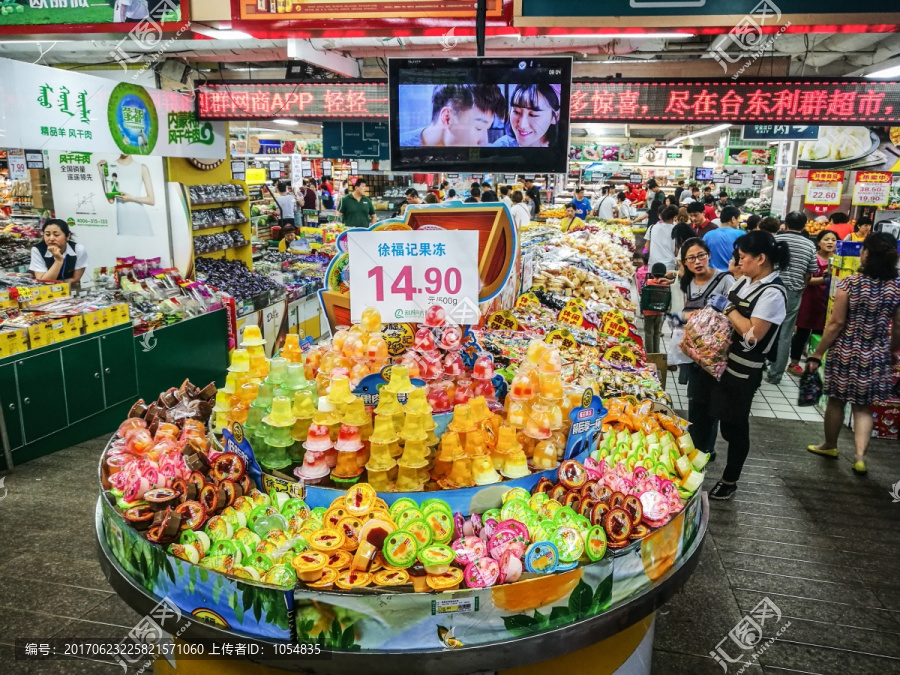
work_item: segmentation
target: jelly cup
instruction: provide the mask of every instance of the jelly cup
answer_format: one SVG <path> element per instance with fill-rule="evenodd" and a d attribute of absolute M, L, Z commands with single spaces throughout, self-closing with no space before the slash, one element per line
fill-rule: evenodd
<path fill-rule="evenodd" d="M 478 380 L 488 380 L 492 379 L 494 375 L 493 360 L 489 354 L 480 354 L 475 360 L 473 367 L 472 378 Z"/>
<path fill-rule="evenodd" d="M 442 305 L 431 305 L 426 310 L 423 322 L 425 326 L 432 327 L 438 327 L 443 326 L 446 320 L 446 314 Z"/>
<path fill-rule="evenodd" d="M 428 327 L 422 326 L 417 331 L 414 337 L 414 343 L 413 347 L 416 351 L 425 352 L 434 350 L 436 346 L 434 334 Z"/>
<path fill-rule="evenodd" d="M 359 327 L 366 333 L 380 333 L 382 329 L 382 318 L 380 313 L 376 308 L 370 307 L 366 307 L 363 311 L 360 317 Z"/>

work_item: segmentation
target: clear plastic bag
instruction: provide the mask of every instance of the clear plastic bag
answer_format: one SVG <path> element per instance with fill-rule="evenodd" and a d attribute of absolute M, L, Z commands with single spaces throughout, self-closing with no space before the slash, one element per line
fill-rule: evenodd
<path fill-rule="evenodd" d="M 692 359 L 706 371 L 719 380 L 726 367 L 733 329 L 729 320 L 722 314 L 711 307 L 707 307 L 693 313 L 686 324 L 680 350 Z"/>

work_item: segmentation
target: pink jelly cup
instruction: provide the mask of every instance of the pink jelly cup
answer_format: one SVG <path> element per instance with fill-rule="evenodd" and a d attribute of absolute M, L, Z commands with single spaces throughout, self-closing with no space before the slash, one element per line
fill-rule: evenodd
<path fill-rule="evenodd" d="M 519 580 L 523 572 L 523 565 L 521 559 L 514 555 L 514 551 L 508 550 L 503 553 L 499 563 L 500 575 L 499 573 L 498 583 L 513 583 Z"/>
<path fill-rule="evenodd" d="M 486 544 L 480 538 L 473 536 L 468 536 L 455 540 L 450 547 L 456 552 L 455 562 L 464 566 L 486 556 Z"/>
<path fill-rule="evenodd" d="M 500 569 L 499 564 L 495 559 L 485 557 L 470 563 L 464 568 L 464 579 L 467 587 L 472 588 L 483 588 L 492 586 L 496 584 L 500 574 Z"/>

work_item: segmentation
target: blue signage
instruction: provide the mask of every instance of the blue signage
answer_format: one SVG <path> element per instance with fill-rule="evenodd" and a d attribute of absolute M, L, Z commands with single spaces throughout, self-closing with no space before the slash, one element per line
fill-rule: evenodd
<path fill-rule="evenodd" d="M 819 126 L 783 125 L 743 125 L 742 130 L 742 140 L 780 140 L 784 141 L 795 140 L 814 140 L 819 138 Z"/>

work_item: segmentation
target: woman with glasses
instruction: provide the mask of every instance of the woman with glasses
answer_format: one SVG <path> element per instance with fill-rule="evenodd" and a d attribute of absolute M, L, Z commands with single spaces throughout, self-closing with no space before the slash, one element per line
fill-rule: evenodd
<path fill-rule="evenodd" d="M 705 307 L 709 298 L 714 294 L 727 295 L 735 280 L 729 272 L 717 270 L 709 266 L 710 252 L 708 245 L 701 239 L 696 237 L 686 241 L 681 248 L 682 275 L 680 285 L 685 297 L 684 310 L 684 319 L 688 319 L 692 313 Z M 703 390 L 709 390 L 715 382 L 714 378 L 694 362 L 686 367 L 688 378 L 689 419 L 693 429 L 701 427 L 709 433 L 692 434 L 695 445 L 700 451 L 710 453 L 710 460 L 715 460 L 715 447 L 718 430 L 718 419 L 707 420 L 706 406 L 695 405 Z"/>

